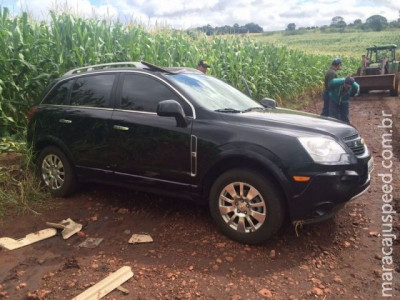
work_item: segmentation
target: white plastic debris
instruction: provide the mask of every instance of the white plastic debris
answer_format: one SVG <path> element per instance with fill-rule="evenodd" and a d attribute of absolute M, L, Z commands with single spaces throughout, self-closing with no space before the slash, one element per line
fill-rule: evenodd
<path fill-rule="evenodd" d="M 47 225 L 55 228 L 62 229 L 63 229 L 62 232 L 63 239 L 67 239 L 73 235 L 78 232 L 82 229 L 82 225 L 73 221 L 73 220 L 69 218 L 65 220 L 63 220 L 59 223 L 46 222 Z"/>
<path fill-rule="evenodd" d="M 53 228 L 47 228 L 27 235 L 23 238 L 16 240 L 8 237 L 4 237 L 0 238 L 0 246 L 8 250 L 12 250 L 26 246 L 31 244 L 51 237 L 56 235 L 57 234 L 57 230 Z"/>
<path fill-rule="evenodd" d="M 102 280 L 71 300 L 96 300 L 100 299 L 118 287 L 133 276 L 133 273 L 130 266 L 124 266 L 118 270 Z"/>
<path fill-rule="evenodd" d="M 147 234 L 133 234 L 129 240 L 129 243 L 133 244 L 144 243 L 149 243 L 153 242 L 153 240 L 151 236 Z"/>

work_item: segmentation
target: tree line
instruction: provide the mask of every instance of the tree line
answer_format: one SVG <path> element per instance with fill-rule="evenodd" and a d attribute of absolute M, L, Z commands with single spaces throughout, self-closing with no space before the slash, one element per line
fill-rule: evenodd
<path fill-rule="evenodd" d="M 400 28 L 400 9 L 399 12 L 399 17 L 397 20 L 389 22 L 386 18 L 380 15 L 373 15 L 366 19 L 364 24 L 361 19 L 357 19 L 350 23 L 346 23 L 344 18 L 340 16 L 336 16 L 332 18 L 330 25 L 326 25 L 319 27 L 301 27 L 297 30 L 305 30 L 319 29 L 323 32 L 343 32 L 347 29 L 363 30 L 368 31 L 370 30 L 375 31 L 380 31 L 384 30 L 388 28 Z M 289 23 L 286 28 L 286 31 L 291 32 L 296 32 L 296 23 Z"/>
<path fill-rule="evenodd" d="M 205 26 L 199 27 L 196 28 L 196 30 L 204 32 L 207 35 L 212 35 L 217 34 L 215 35 L 232 34 L 254 33 L 259 33 L 263 32 L 263 28 L 257 24 L 253 23 L 249 23 L 243 26 L 240 26 L 236 23 L 232 26 L 227 25 L 218 27 L 213 27 L 209 24 Z"/>
<path fill-rule="evenodd" d="M 323 32 L 343 32 L 347 29 L 355 30 L 376 31 L 381 31 L 390 28 L 400 28 L 400 9 L 399 11 L 399 17 L 397 20 L 389 22 L 386 18 L 380 15 L 375 15 L 371 16 L 363 23 L 361 19 L 357 19 L 347 24 L 343 17 L 339 16 L 333 17 L 330 25 L 307 27 L 300 27 L 296 29 L 296 23 L 289 23 L 284 31 L 295 34 L 301 31 L 319 29 Z M 209 24 L 194 29 L 203 32 L 207 35 L 241 34 L 246 33 L 260 33 L 264 31 L 262 27 L 252 22 L 242 26 L 236 23 L 232 26 L 229 25 L 213 27 Z"/>

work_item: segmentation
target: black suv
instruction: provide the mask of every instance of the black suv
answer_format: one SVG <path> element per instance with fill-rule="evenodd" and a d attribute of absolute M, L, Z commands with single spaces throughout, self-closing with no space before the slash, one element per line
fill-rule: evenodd
<path fill-rule="evenodd" d="M 64 197 L 74 191 L 78 183 L 93 181 L 126 186 L 147 191 L 183 197 L 209 204 L 211 215 L 222 232 L 236 241 L 250 244 L 261 243 L 277 232 L 287 216 L 294 223 L 309 223 L 323 220 L 330 217 L 348 201 L 360 195 L 369 187 L 373 163 L 369 150 L 355 128 L 342 122 L 307 113 L 275 107 L 273 99 L 264 99 L 259 103 L 222 81 L 190 68 L 163 68 L 144 62 L 100 64 L 72 70 L 50 84 L 39 103 L 29 112 L 28 143 L 34 151 L 41 179 L 53 195 Z"/>

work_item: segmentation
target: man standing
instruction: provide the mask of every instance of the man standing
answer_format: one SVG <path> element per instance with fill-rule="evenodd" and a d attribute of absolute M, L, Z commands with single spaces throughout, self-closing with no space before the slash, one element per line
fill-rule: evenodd
<path fill-rule="evenodd" d="M 368 59 L 369 60 L 367 56 L 366 55 L 362 55 L 362 61 L 360 70 L 360 74 L 357 75 L 363 75 L 361 76 L 367 75 L 365 74 L 368 63 Z"/>
<path fill-rule="evenodd" d="M 323 94 L 322 93 L 324 103 L 323 104 L 323 108 L 321 114 L 321 116 L 329 116 L 329 83 L 333 78 L 337 78 L 337 71 L 341 68 L 342 62 L 341 58 L 335 58 L 332 62 L 331 66 L 328 70 L 325 75 L 324 86 L 325 88 Z"/>
<path fill-rule="evenodd" d="M 330 81 L 329 86 L 329 100 L 330 98 L 329 107 L 329 116 L 343 121 L 349 124 L 349 105 L 350 97 L 353 96 L 358 95 L 360 87 L 353 77 L 349 77 L 345 78 L 335 78 Z"/>
<path fill-rule="evenodd" d="M 201 60 L 198 62 L 197 69 L 198 70 L 204 73 L 205 74 L 207 73 L 207 69 L 211 67 L 210 66 L 207 62 L 208 61 L 202 60 Z"/>

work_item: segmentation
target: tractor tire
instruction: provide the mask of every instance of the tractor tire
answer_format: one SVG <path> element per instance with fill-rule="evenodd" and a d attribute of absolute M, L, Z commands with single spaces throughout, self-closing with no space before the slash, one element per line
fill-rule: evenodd
<path fill-rule="evenodd" d="M 400 73 L 397 73 L 395 79 L 394 89 L 390 90 L 390 96 L 395 96 L 395 97 L 399 96 L 399 87 L 400 77 Z"/>
<path fill-rule="evenodd" d="M 390 90 L 390 96 L 395 96 L 395 97 L 399 96 L 399 88 L 400 76 L 398 73 L 395 80 L 395 84 L 394 89 Z"/>

